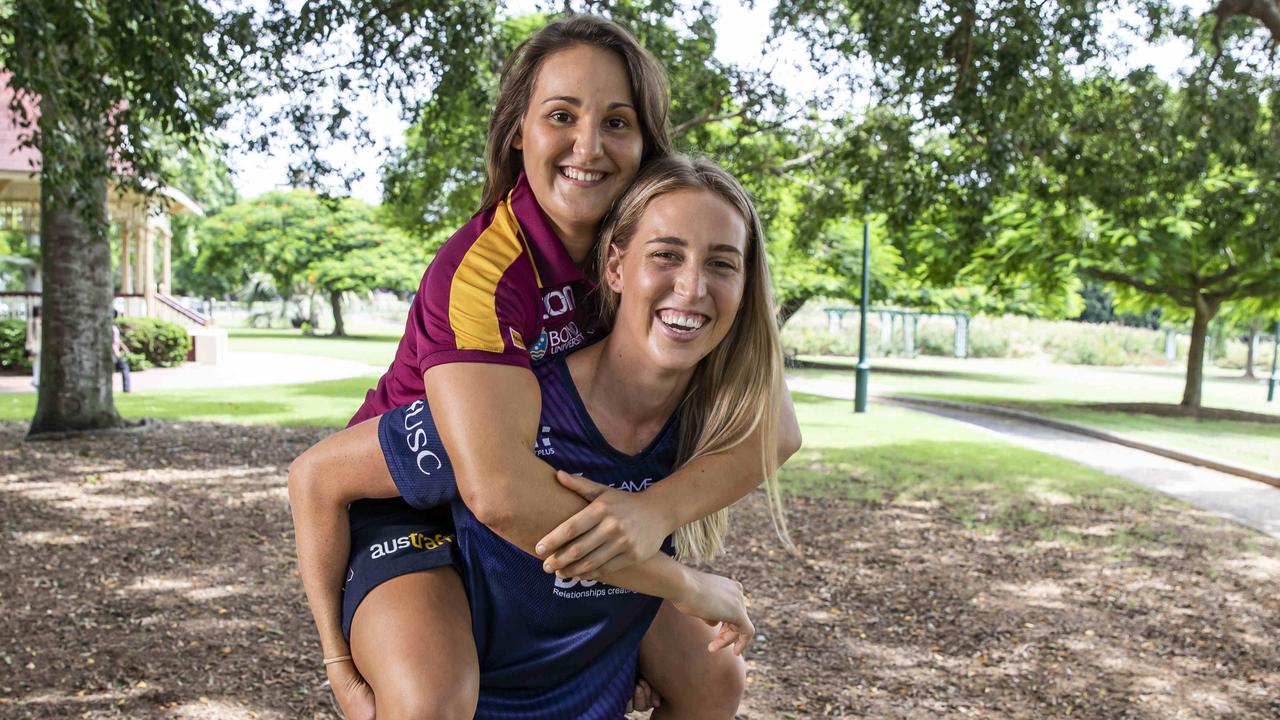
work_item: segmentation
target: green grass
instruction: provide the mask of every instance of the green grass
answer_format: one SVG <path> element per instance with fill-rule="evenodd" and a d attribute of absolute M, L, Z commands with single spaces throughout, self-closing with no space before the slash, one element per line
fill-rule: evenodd
<path fill-rule="evenodd" d="M 870 385 L 872 393 L 943 397 L 971 401 L 1002 400 L 1034 402 L 1106 403 L 1137 402 L 1176 404 L 1181 400 L 1184 383 L 1184 368 L 1179 366 L 1157 367 L 1101 367 L 1057 364 L 1030 360 L 979 359 L 958 360 L 950 358 L 921 357 L 914 359 L 873 359 Z M 1241 378 L 1238 372 L 1211 368 L 1206 370 L 1202 389 L 1203 405 L 1267 414 L 1280 415 L 1280 403 L 1266 403 L 1266 383 Z M 849 370 L 793 370 L 799 377 L 827 377 L 852 384 L 852 374 Z M 822 358 L 824 362 L 851 367 L 856 360 L 846 358 Z"/>
<path fill-rule="evenodd" d="M 785 490 L 808 495 L 834 495 L 856 500 L 898 502 L 924 501 L 941 503 L 954 516 L 972 528 L 1052 528 L 1052 521 L 1043 513 L 1047 503 L 1073 503 L 1101 509 L 1123 506 L 1147 507 L 1166 500 L 1140 487 L 1073 462 L 1006 443 L 960 422 L 895 407 L 876 405 L 865 416 L 852 413 L 848 402 L 797 394 L 796 404 L 805 440 L 803 449 L 788 462 L 781 475 Z"/>
<path fill-rule="evenodd" d="M 233 352 L 259 352 L 316 356 L 355 361 L 383 367 L 389 365 L 394 356 L 401 335 L 366 335 L 337 338 L 322 335 L 316 336 L 306 336 L 295 330 L 234 328 L 229 330 L 229 350 Z"/>
<path fill-rule="evenodd" d="M 1179 403 L 1183 385 L 1182 368 L 1138 367 L 1112 368 L 1060 365 L 1022 360 L 961 360 L 938 358 L 880 359 L 873 364 L 870 386 L 874 394 L 911 396 L 1011 406 L 1173 447 L 1265 469 L 1280 470 L 1280 424 L 1158 416 L 1089 409 L 1079 405 L 1093 403 Z M 1215 369 L 1207 372 L 1202 390 L 1205 407 L 1224 408 L 1280 417 L 1280 403 L 1265 402 L 1265 384 L 1240 378 L 1237 373 Z M 801 369 L 789 373 L 805 380 L 820 380 L 844 387 L 852 385 L 851 372 L 827 369 Z"/>
<path fill-rule="evenodd" d="M 1093 410 L 1065 404 L 1038 404 L 1027 408 L 1035 412 L 1066 421 L 1115 432 L 1123 435 L 1212 457 L 1280 472 L 1280 423 L 1268 423 L 1171 417 Z"/>
<path fill-rule="evenodd" d="M 149 418 L 227 423 L 291 426 L 318 426 L 338 428 L 344 426 L 363 400 L 365 391 L 377 384 L 377 375 L 339 380 L 294 385 L 154 391 L 113 394 L 117 410 L 126 418 Z M 28 422 L 35 410 L 35 393 L 0 394 L 0 420 Z"/>

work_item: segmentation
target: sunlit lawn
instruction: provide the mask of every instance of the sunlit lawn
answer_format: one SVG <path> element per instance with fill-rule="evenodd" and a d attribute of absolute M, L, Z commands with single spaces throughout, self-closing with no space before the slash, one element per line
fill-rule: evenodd
<path fill-rule="evenodd" d="M 315 336 L 306 336 L 295 330 L 233 328 L 229 331 L 229 351 L 260 352 L 328 357 L 385 366 L 393 359 L 400 335 L 380 334 L 336 338 L 323 335 Z"/>
<path fill-rule="evenodd" d="M 1179 403 L 1183 380 L 1180 368 L 1105 368 L 1003 360 L 959 360 L 939 358 L 920 358 L 913 360 L 887 359 L 874 362 L 870 384 L 873 394 L 914 396 L 1009 406 L 1253 466 L 1280 470 L 1280 424 L 1168 417 L 1082 408 L 1078 405 L 1097 403 Z M 1280 416 L 1280 402 L 1265 402 L 1265 383 L 1241 379 L 1235 371 L 1208 370 L 1203 388 L 1204 406 Z M 791 371 L 792 375 L 808 379 L 821 379 L 840 387 L 853 385 L 851 370 L 804 369 Z"/>
<path fill-rule="evenodd" d="M 914 359 L 889 358 L 872 360 L 871 389 L 873 393 L 944 397 L 979 400 L 990 399 L 1087 403 L 1143 402 L 1177 404 L 1182 399 L 1184 367 L 1107 367 L 1066 365 L 1030 360 L 986 359 L 959 359 L 922 356 Z M 1244 380 L 1238 371 L 1207 368 L 1202 392 L 1204 406 L 1280 415 L 1280 402 L 1266 403 L 1266 384 L 1259 380 Z M 829 376 L 844 379 L 851 385 L 853 359 L 829 358 L 823 362 L 847 365 L 851 370 L 799 370 L 795 374 L 807 377 Z"/>
<path fill-rule="evenodd" d="M 1004 527 L 1049 524 L 1041 509 L 1048 501 L 1077 503 L 1099 508 L 1130 507 L 1148 508 L 1154 504 L 1174 502 L 1138 486 L 1068 460 L 1012 445 L 966 424 L 907 409 L 873 403 L 868 414 L 854 414 L 848 401 L 797 394 L 795 399 L 804 437 L 804 448 L 783 468 L 783 488 L 806 494 L 832 494 L 859 500 L 905 502 L 919 501 L 940 503 L 963 522 L 976 526 Z"/>

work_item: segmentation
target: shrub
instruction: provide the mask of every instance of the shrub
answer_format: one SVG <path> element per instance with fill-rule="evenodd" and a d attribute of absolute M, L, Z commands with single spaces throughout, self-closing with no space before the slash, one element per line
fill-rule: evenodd
<path fill-rule="evenodd" d="M 168 367 L 179 365 L 186 361 L 192 346 L 192 341 L 185 328 L 178 324 L 163 320 L 148 318 L 129 317 L 116 319 L 116 323 L 120 330 L 122 339 L 129 350 L 126 356 L 132 370 L 141 370 L 155 366 Z"/>
<path fill-rule="evenodd" d="M 26 320 L 14 320 L 0 320 L 0 369 L 8 371 L 28 373 L 33 369 L 26 350 Z"/>

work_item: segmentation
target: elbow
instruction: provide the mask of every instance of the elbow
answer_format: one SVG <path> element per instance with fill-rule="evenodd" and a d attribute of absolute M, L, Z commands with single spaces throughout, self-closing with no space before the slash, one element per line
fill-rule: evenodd
<path fill-rule="evenodd" d="M 791 425 L 793 426 L 783 428 L 779 434 L 777 460 L 779 468 L 800 449 L 802 445 L 802 436 L 798 425 Z"/>
<path fill-rule="evenodd" d="M 457 480 L 459 497 L 477 520 L 496 533 L 505 537 L 510 533 L 516 514 L 512 501 L 512 493 L 506 492 L 503 483 L 498 475 L 486 475 L 487 480 L 481 481 L 471 473 L 459 470 Z"/>

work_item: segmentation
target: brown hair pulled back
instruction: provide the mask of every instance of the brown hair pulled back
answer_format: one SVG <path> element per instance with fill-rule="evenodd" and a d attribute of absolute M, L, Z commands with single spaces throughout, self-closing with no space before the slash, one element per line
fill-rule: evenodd
<path fill-rule="evenodd" d="M 529 104 L 538 71 L 543 61 L 553 53 L 580 45 L 594 46 L 616 54 L 627 68 L 632 98 L 635 104 L 644 143 L 642 165 L 651 159 L 672 154 L 673 146 L 668 119 L 669 95 L 665 72 L 655 58 L 643 48 L 629 32 L 613 22 L 595 16 L 579 15 L 555 21 L 547 25 L 517 47 L 505 62 L 501 75 L 499 93 L 489 125 L 486 146 L 486 180 L 482 197 L 481 209 L 490 207 L 503 199 L 513 186 L 523 166 L 522 154 L 512 147 Z"/>

